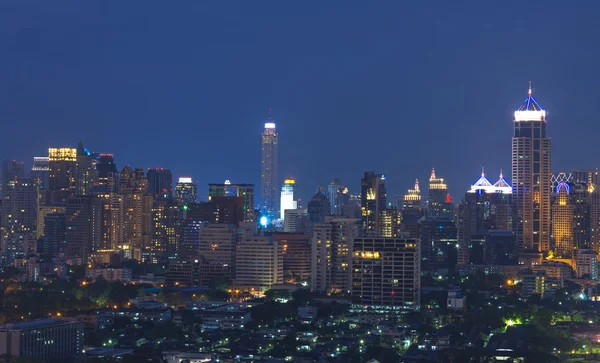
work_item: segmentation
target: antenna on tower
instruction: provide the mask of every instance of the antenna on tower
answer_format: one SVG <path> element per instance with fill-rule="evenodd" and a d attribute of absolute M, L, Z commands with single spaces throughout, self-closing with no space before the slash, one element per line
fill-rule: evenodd
<path fill-rule="evenodd" d="M 530 80 L 529 83 L 528 96 L 531 97 L 532 95 L 532 83 Z"/>
<path fill-rule="evenodd" d="M 272 120 L 272 110 L 270 107 L 268 110 L 268 120 Z"/>

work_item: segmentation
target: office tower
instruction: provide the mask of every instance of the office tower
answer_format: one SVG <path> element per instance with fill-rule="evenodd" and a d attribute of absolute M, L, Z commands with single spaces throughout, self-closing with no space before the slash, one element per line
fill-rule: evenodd
<path fill-rule="evenodd" d="M 123 196 L 115 193 L 111 193 L 108 188 L 101 186 L 95 186 L 88 191 L 88 195 L 92 196 L 101 200 L 102 202 L 102 238 L 101 249 L 105 250 L 118 248 L 119 246 L 123 246 L 125 241 L 124 216 L 125 216 Z"/>
<path fill-rule="evenodd" d="M 125 244 L 139 248 L 146 246 L 150 243 L 151 233 L 151 210 L 153 203 L 153 197 L 148 194 L 148 182 L 144 174 L 143 169 L 139 168 L 133 169 L 128 165 L 123 167 L 119 175 L 119 185 L 118 190 L 123 199 L 123 239 Z"/>
<path fill-rule="evenodd" d="M 431 175 L 429 181 L 428 201 L 427 210 L 427 216 L 432 217 L 442 217 L 451 218 L 452 216 L 447 209 L 448 205 L 447 198 L 448 195 L 447 190 L 447 186 L 444 182 L 444 179 L 436 177 L 435 170 L 436 169 L 432 169 Z"/>
<path fill-rule="evenodd" d="M 412 238 L 357 238 L 354 242 L 354 246 L 352 266 L 352 310 L 361 312 L 384 313 L 396 312 L 400 313 L 413 310 L 420 310 L 420 280 L 421 276 L 420 263 L 419 240 Z"/>
<path fill-rule="evenodd" d="M 346 190 L 346 196 L 347 194 L 347 189 L 342 186 L 339 179 L 333 179 L 331 183 L 327 187 L 327 196 L 330 202 L 331 206 L 331 215 L 338 216 L 342 215 L 342 207 L 344 203 L 344 190 Z"/>
<path fill-rule="evenodd" d="M 261 212 L 267 215 L 276 216 L 278 211 L 278 150 L 278 134 L 276 130 L 275 125 L 269 117 L 269 122 L 265 123 L 264 129 L 262 134 L 261 151 L 261 204 L 262 202 Z"/>
<path fill-rule="evenodd" d="M 319 190 L 316 194 L 312 197 L 307 206 L 307 211 L 309 218 L 310 223 L 316 224 L 317 223 L 324 223 L 326 217 L 330 215 L 330 203 L 326 196 Z"/>
<path fill-rule="evenodd" d="M 2 178 L 1 182 L 0 189 L 5 189 L 7 184 L 10 181 L 25 179 L 24 162 L 20 161 L 12 160 L 4 160 L 2 164 Z"/>
<path fill-rule="evenodd" d="M 3 239 L 4 245 L 4 258 L 11 261 L 15 258 L 21 257 L 36 250 L 35 242 L 37 223 L 37 212 L 38 190 L 37 184 L 30 179 L 24 179 L 19 177 L 20 173 L 16 173 L 13 178 L 9 178 L 5 180 L 2 196 L 1 215 L 2 226 L 4 233 Z"/>
<path fill-rule="evenodd" d="M 337 292 L 348 293 L 350 290 L 351 272 L 351 264 L 353 245 L 355 239 L 362 234 L 362 224 L 361 220 L 348 218 L 330 217 L 324 223 L 316 224 L 313 229 L 312 246 L 312 286 L 313 290 L 321 292 Z"/>
<path fill-rule="evenodd" d="M 49 190 L 54 191 L 75 192 L 75 183 L 77 175 L 77 149 L 73 148 L 49 148 L 49 166 L 50 170 L 49 181 Z"/>
<path fill-rule="evenodd" d="M 569 204 L 571 204 L 573 208 L 573 244 L 575 249 L 579 250 L 581 249 L 588 250 L 592 248 L 592 222 L 591 218 L 593 205 L 592 206 L 593 193 L 588 192 L 588 185 L 580 183 L 571 183 L 569 193 Z"/>
<path fill-rule="evenodd" d="M 342 206 L 342 215 L 347 218 L 355 218 L 359 219 L 362 218 L 361 200 L 361 196 L 358 194 L 350 194 L 347 188 L 345 188 L 343 194 L 344 202 Z"/>
<path fill-rule="evenodd" d="M 245 202 L 243 197 L 229 196 L 215 196 L 211 197 L 211 201 L 203 204 L 212 204 L 215 206 L 216 210 L 214 223 L 229 224 L 238 226 L 240 223 L 244 221 L 244 204 Z"/>
<path fill-rule="evenodd" d="M 66 251 L 66 218 L 64 213 L 53 212 L 46 215 L 44 219 L 43 236 L 41 240 L 40 252 L 47 255 L 56 256 Z"/>
<path fill-rule="evenodd" d="M 201 231 L 205 224 L 202 222 L 186 216 L 183 223 L 180 246 L 180 257 L 183 259 L 189 259 L 198 258 L 199 243 L 200 235 Z"/>
<path fill-rule="evenodd" d="M 596 169 L 592 170 L 577 170 L 572 172 L 573 180 L 577 183 L 587 186 L 589 210 L 590 215 L 589 220 L 590 237 L 591 249 L 594 251 L 600 251 L 600 171 Z"/>
<path fill-rule="evenodd" d="M 385 237 L 397 237 L 401 229 L 401 218 L 400 211 L 395 208 L 388 208 L 380 211 L 379 215 L 378 232 L 378 236 Z"/>
<path fill-rule="evenodd" d="M 66 202 L 65 214 L 66 220 L 66 256 L 71 257 L 77 257 L 81 259 L 82 263 L 89 263 L 91 255 L 104 248 L 103 243 L 103 201 L 99 198 L 92 196 L 79 196 L 71 195 Z"/>
<path fill-rule="evenodd" d="M 557 187 L 557 198 L 552 206 L 552 230 L 554 239 L 556 256 L 563 258 L 572 258 L 575 247 L 573 241 L 573 231 L 574 209 L 570 202 L 569 198 L 570 186 L 566 183 L 562 182 Z"/>
<path fill-rule="evenodd" d="M 193 182 L 191 177 L 180 177 L 176 185 L 175 192 L 175 196 L 178 203 L 185 204 L 195 203 L 197 199 L 197 184 Z"/>
<path fill-rule="evenodd" d="M 87 195 L 89 191 L 95 184 L 96 173 L 94 167 L 94 161 L 89 150 L 83 146 L 82 142 L 80 141 L 77 148 L 76 165 L 75 192 L 78 195 Z"/>
<path fill-rule="evenodd" d="M 113 154 L 100 154 L 98 162 L 96 165 L 97 175 L 97 184 L 106 187 L 111 192 L 117 192 L 119 184 L 119 176 L 117 168 L 115 163 Z"/>
<path fill-rule="evenodd" d="M 300 283 L 305 282 L 311 278 L 311 272 L 312 250 L 311 241 L 312 235 L 304 233 L 274 233 L 270 236 L 279 242 L 283 247 L 283 262 L 284 282 Z"/>
<path fill-rule="evenodd" d="M 439 269 L 452 268 L 457 264 L 459 247 L 457 236 L 457 227 L 455 222 L 449 218 L 433 217 L 424 217 L 419 222 L 419 230 L 421 250 L 420 253 L 422 260 L 422 270 L 432 271 Z"/>
<path fill-rule="evenodd" d="M 38 184 L 40 190 L 46 190 L 49 186 L 49 174 L 50 176 L 49 157 L 34 157 L 32 167 L 30 173 L 30 178 Z"/>
<path fill-rule="evenodd" d="M 284 232 L 297 233 L 301 232 L 305 232 L 302 221 L 308 221 L 308 213 L 307 209 L 301 208 L 303 209 L 291 209 L 285 210 L 284 223 Z M 299 219 L 302 222 L 298 223 Z"/>
<path fill-rule="evenodd" d="M 363 232 L 367 235 L 375 235 L 378 230 L 378 220 L 379 214 L 383 209 L 387 208 L 387 199 L 385 184 L 385 175 L 372 172 L 365 172 L 364 176 L 361 180 L 361 212 L 363 223 Z"/>
<path fill-rule="evenodd" d="M 170 200 L 172 197 L 172 174 L 170 170 L 166 170 L 162 168 L 157 168 L 151 169 L 149 168 L 147 172 L 148 186 L 148 191 L 150 195 L 152 195 L 155 200 Z"/>
<path fill-rule="evenodd" d="M 0 356 L 18 360 L 38 359 L 43 362 L 56 361 L 60 361 L 65 362 L 82 354 L 84 347 L 84 328 L 83 323 L 57 319 L 41 319 L 18 323 L 13 323 L 0 327 Z"/>
<path fill-rule="evenodd" d="M 36 239 L 40 239 L 44 234 L 45 217 L 49 214 L 54 213 L 65 213 L 65 205 L 38 205 L 37 211 L 36 226 L 38 226 L 36 235 Z"/>
<path fill-rule="evenodd" d="M 179 246 L 181 235 L 181 229 L 183 221 L 182 210 L 177 204 L 167 201 L 155 201 L 152 211 L 152 242 L 149 248 L 145 248 L 147 256 L 154 261 L 158 261 L 165 258 L 170 260 L 174 260 L 178 258 Z"/>
<path fill-rule="evenodd" d="M 244 200 L 244 221 L 248 222 L 252 222 L 255 220 L 254 201 L 254 184 L 232 184 L 228 179 L 222 184 L 209 184 L 209 191 L 208 198 L 210 202 L 213 197 L 242 197 Z"/>
<path fill-rule="evenodd" d="M 236 247 L 236 265 L 235 282 L 236 286 L 245 287 L 254 287 L 264 291 L 270 289 L 273 285 L 283 283 L 283 246 L 280 242 L 269 237 L 254 237 L 241 240 Z"/>
<path fill-rule="evenodd" d="M 533 97 L 530 84 L 528 95 L 524 102 L 514 114 L 514 135 L 512 139 L 512 165 L 513 203 L 516 210 L 515 231 L 517 238 L 517 246 L 522 253 L 536 253 L 548 251 L 550 247 L 550 204 L 551 186 L 550 181 L 551 175 L 551 139 L 547 137 L 545 112 Z"/>
<path fill-rule="evenodd" d="M 500 230 L 481 230 L 470 235 L 470 242 L 466 249 L 467 257 L 465 258 L 459 255 L 459 264 L 463 264 L 484 265 L 488 266 L 493 265 L 517 265 L 518 263 L 516 252 L 515 240 L 515 236 L 512 231 Z M 462 231 L 459 227 L 459 242 L 461 239 L 461 235 Z M 462 254 L 462 250 L 458 252 Z"/>
<path fill-rule="evenodd" d="M 410 237 L 417 238 L 419 237 L 418 230 L 418 222 L 424 214 L 423 207 L 421 201 L 421 196 L 418 179 L 417 178 L 413 189 L 409 189 L 407 193 L 403 196 L 403 200 L 401 212 L 401 230 L 409 234 Z"/>
<path fill-rule="evenodd" d="M 482 169 L 481 176 L 470 188 L 465 194 L 463 201 L 458 207 L 457 218 L 457 234 L 459 247 L 458 264 L 468 264 L 470 259 L 469 247 L 471 244 L 472 235 L 478 232 L 484 231 L 495 230 L 512 231 L 512 188 L 504 179 L 501 172 L 498 181 L 492 185 L 486 177 Z"/>
<path fill-rule="evenodd" d="M 291 209 L 297 209 L 297 203 L 295 189 L 295 180 L 290 178 L 285 180 L 281 190 L 280 205 L 280 219 L 284 220 L 285 216 L 285 210 Z"/>
<path fill-rule="evenodd" d="M 235 253 L 238 237 L 238 230 L 235 225 L 219 224 L 207 224 L 202 229 L 200 233 L 198 252 L 199 255 L 204 257 L 208 263 L 230 266 L 230 272 L 235 273 Z"/>

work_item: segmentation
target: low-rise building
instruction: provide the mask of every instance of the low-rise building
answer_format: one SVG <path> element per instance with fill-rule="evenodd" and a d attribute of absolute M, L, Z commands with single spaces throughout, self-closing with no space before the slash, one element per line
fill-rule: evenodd
<path fill-rule="evenodd" d="M 132 278 L 131 270 L 124 268 L 91 268 L 86 270 L 86 279 L 94 281 L 100 277 L 109 282 L 119 281 L 124 282 L 131 282 Z"/>

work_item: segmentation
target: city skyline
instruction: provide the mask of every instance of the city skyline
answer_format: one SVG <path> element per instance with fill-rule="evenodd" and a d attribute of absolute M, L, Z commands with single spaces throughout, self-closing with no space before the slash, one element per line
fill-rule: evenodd
<path fill-rule="evenodd" d="M 561 27 L 541 29 L 514 5 L 477 4 L 458 14 L 448 3 L 432 10 L 419 4 L 405 5 L 390 3 L 377 7 L 357 2 L 342 9 L 329 3 L 318 13 L 308 12 L 291 4 L 264 4 L 240 6 L 243 11 L 232 11 L 226 6 L 197 4 L 183 14 L 170 9 L 148 7 L 147 12 L 131 19 L 136 8 L 124 3 L 115 12 L 91 3 L 72 10 L 68 4 L 42 5 L 39 10 L 49 14 L 67 13 L 73 15 L 42 17 L 29 14 L 27 5 L 18 5 L 3 13 L 7 30 L 2 37 L 8 55 L 1 61 L 3 84 L 0 118 L 6 121 L 6 134 L 28 134 L 34 145 L 8 138 L 0 147 L 0 155 L 29 163 L 32 156 L 43 155 L 47 147 L 75 146 L 79 139 L 95 151 L 113 153 L 118 166 L 170 168 L 175 176 L 192 176 L 200 185 L 199 194 L 206 198 L 206 184 L 229 181 L 259 185 L 257 136 L 271 107 L 282 138 L 280 176 L 294 176 L 299 182 L 299 195 L 306 201 L 314 192 L 315 186 L 337 178 L 352 190 L 357 190 L 362 172 L 373 169 L 386 174 L 390 196 L 403 194 L 416 178 L 425 182 L 432 167 L 447 180 L 451 195 L 462 194 L 483 165 L 491 173 L 502 168 L 509 178 L 510 151 L 504 148 L 511 135 L 512 115 L 530 81 L 548 111 L 553 147 L 553 172 L 596 167 L 600 162 L 594 151 L 594 138 L 600 111 L 594 107 L 579 109 L 572 104 L 595 104 L 598 52 L 580 44 L 592 44 L 595 4 L 584 5 L 579 10 L 549 6 L 538 7 L 540 17 Z M 160 12 L 169 31 L 164 35 L 147 20 Z M 406 154 L 411 158 L 372 160 L 374 147 L 381 147 L 381 155 Z M 99 33 L 75 19 L 85 19 L 118 32 Z M 379 131 L 378 138 L 361 140 L 365 128 Z M 582 157 L 572 161 L 570 149 L 576 144 Z M 520 41 L 525 34 L 538 41 L 524 47 Z M 300 37 L 295 32 L 309 23 L 315 25 Z M 162 143 L 160 148 L 146 148 L 144 143 L 154 140 Z M 484 21 L 479 14 L 496 12 L 494 19 Z M 347 139 L 333 142 L 335 133 L 345 133 Z M 197 160 L 220 149 L 219 157 Z M 236 139 L 236 144 L 226 151 L 221 145 Z M 222 63 L 203 55 L 219 54 Z M 316 147 L 304 148 L 308 139 Z M 412 48 L 410 57 L 405 56 L 406 47 Z M 421 29 L 417 38 L 411 29 Z M 350 146 L 361 141 L 360 149 Z M 203 44 L 193 49 L 187 44 Z"/>

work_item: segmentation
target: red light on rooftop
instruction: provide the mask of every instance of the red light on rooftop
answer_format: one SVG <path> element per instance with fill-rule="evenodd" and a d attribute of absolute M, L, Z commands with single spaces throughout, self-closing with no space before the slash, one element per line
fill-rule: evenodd
<path fill-rule="evenodd" d="M 446 198 L 445 202 L 448 203 L 452 203 L 452 198 L 450 194 L 448 193 L 446 197 Z"/>

